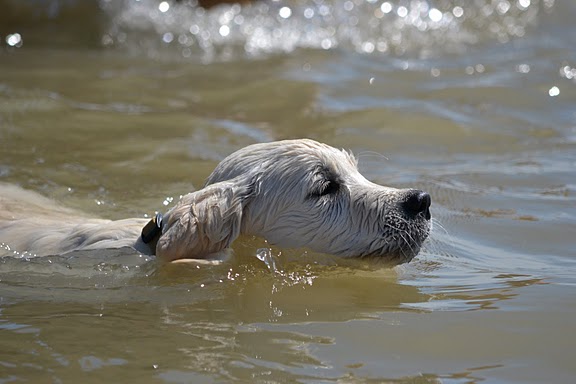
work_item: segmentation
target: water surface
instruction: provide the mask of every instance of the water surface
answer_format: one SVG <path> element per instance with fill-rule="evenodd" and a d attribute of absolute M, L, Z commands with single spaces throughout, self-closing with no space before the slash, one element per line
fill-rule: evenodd
<path fill-rule="evenodd" d="M 572 382 L 576 373 L 572 356 L 576 338 L 576 254 L 573 247 L 576 230 L 576 95 L 575 6 L 569 1 L 274 1 L 252 5 L 224 5 L 204 11 L 192 2 L 122 1 L 89 2 L 1 1 L 0 34 L 0 181 L 32 189 L 65 205 L 104 218 L 142 217 L 168 208 L 179 195 L 198 188 L 221 158 L 250 143 L 305 136 L 356 152 L 363 174 L 384 186 L 425 188 L 432 196 L 433 231 L 424 251 L 410 264 L 389 270 L 375 263 L 336 260 L 328 255 L 270 247 L 264 239 L 242 238 L 234 244 L 235 258 L 220 267 L 159 266 L 154 259 L 119 250 L 27 258 L 4 249 L 0 261 L 0 382 L 219 382 L 423 382 L 465 383 Z"/>

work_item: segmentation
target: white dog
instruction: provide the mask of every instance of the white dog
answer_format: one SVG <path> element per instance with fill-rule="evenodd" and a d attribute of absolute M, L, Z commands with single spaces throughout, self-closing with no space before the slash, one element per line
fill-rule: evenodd
<path fill-rule="evenodd" d="M 225 158 L 210 175 L 204 188 L 186 195 L 162 217 L 158 215 L 153 219 L 129 219 L 114 221 L 86 218 L 67 209 L 53 208 L 53 204 L 35 194 L 3 186 L 0 197 L 0 242 L 5 249 L 37 255 L 58 254 L 79 250 L 131 247 L 144 254 L 154 254 L 166 261 L 185 259 L 212 259 L 226 251 L 240 234 L 260 236 L 281 247 L 307 247 L 315 251 L 346 257 L 374 256 L 396 264 L 410 261 L 419 251 L 430 230 L 430 196 L 421 190 L 388 188 L 370 182 L 359 173 L 356 160 L 350 153 L 307 139 L 256 144 L 246 147 Z"/>

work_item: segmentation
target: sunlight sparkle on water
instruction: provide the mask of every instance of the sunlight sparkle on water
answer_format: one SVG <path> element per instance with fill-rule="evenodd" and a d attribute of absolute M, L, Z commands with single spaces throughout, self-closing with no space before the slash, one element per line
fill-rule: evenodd
<path fill-rule="evenodd" d="M 425 55 L 432 55 L 439 51 L 457 52 L 472 44 L 477 44 L 476 34 L 481 40 L 494 39 L 504 43 L 515 37 L 525 36 L 528 27 L 536 21 L 541 9 L 552 7 L 554 0 L 481 0 L 460 5 L 418 0 L 393 2 L 389 0 L 343 0 L 336 2 L 325 0 L 305 0 L 288 4 L 279 2 L 255 2 L 249 6 L 225 5 L 207 9 L 199 6 L 196 1 L 180 2 L 164 0 L 143 2 L 126 2 L 118 15 L 118 7 L 107 1 L 102 3 L 104 10 L 112 15 L 113 24 L 103 34 L 102 42 L 104 46 L 126 45 L 149 51 L 176 49 L 178 53 L 187 57 L 199 57 L 195 53 L 204 54 L 209 61 L 228 58 L 235 55 L 257 56 L 279 51 L 290 52 L 300 47 L 327 50 L 339 47 L 369 54 L 388 52 L 397 55 L 420 51 Z M 154 43 L 146 41 L 149 35 L 141 33 L 143 28 L 161 32 Z M 15 34 L 11 41 L 17 40 Z"/>
<path fill-rule="evenodd" d="M 292 13 L 291 9 L 288 7 L 282 7 L 279 11 L 279 15 L 281 18 L 286 19 L 290 17 Z"/>
<path fill-rule="evenodd" d="M 554 86 L 550 88 L 548 92 L 549 94 L 549 96 L 554 97 L 559 95 L 560 93 L 560 89 L 556 86 Z"/>
<path fill-rule="evenodd" d="M 508 1 L 504 0 L 499 2 L 496 7 L 497 12 L 502 15 L 506 14 L 510 9 L 511 7 L 510 3 Z"/>
<path fill-rule="evenodd" d="M 226 25 L 222 25 L 219 30 L 220 35 L 224 37 L 228 36 L 230 32 L 230 28 Z"/>
<path fill-rule="evenodd" d="M 15 33 L 7 35 L 6 40 L 5 40 L 8 45 L 12 47 L 21 47 L 23 43 L 23 41 L 21 35 L 18 33 Z"/>
<path fill-rule="evenodd" d="M 429 12 L 429 18 L 434 22 L 438 22 L 442 20 L 443 15 L 441 11 L 435 8 L 432 8 Z"/>
<path fill-rule="evenodd" d="M 464 12 L 463 8 L 459 6 L 457 6 L 453 8 L 452 12 L 455 17 L 459 18 L 459 17 L 463 16 Z"/>
<path fill-rule="evenodd" d="M 163 35 L 162 40 L 166 43 L 170 43 L 172 42 L 174 37 L 172 33 L 168 32 Z"/>
<path fill-rule="evenodd" d="M 383 13 L 386 14 L 390 13 L 392 10 L 392 5 L 388 2 L 383 2 L 380 8 Z"/>
<path fill-rule="evenodd" d="M 314 17 L 315 12 L 314 11 L 312 8 L 306 8 L 304 11 L 304 16 L 306 19 L 310 19 Z"/>
<path fill-rule="evenodd" d="M 529 73 L 530 71 L 530 66 L 527 64 L 519 64 L 517 67 L 517 72 L 522 73 Z"/>
<path fill-rule="evenodd" d="M 170 7 L 170 4 L 168 2 L 164 1 L 159 4 L 158 8 L 160 11 L 160 12 L 164 13 L 168 11 Z"/>
<path fill-rule="evenodd" d="M 519 0 L 518 3 L 519 8 L 521 9 L 525 9 L 529 7 L 531 3 L 531 1 L 529 0 Z"/>
<path fill-rule="evenodd" d="M 574 68 L 573 68 L 568 65 L 564 65 L 566 66 L 561 67 L 560 71 L 560 75 L 565 78 L 570 80 L 571 79 L 576 79 L 576 67 Z"/>
<path fill-rule="evenodd" d="M 408 9 L 404 6 L 400 6 L 397 11 L 398 16 L 402 18 L 406 17 L 408 14 Z"/>

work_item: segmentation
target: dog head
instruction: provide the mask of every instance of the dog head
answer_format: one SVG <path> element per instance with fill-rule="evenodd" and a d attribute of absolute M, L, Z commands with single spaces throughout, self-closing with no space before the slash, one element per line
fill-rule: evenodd
<path fill-rule="evenodd" d="M 219 164 L 208 179 L 205 188 L 185 196 L 167 215 L 164 231 L 158 242 L 157 255 L 168 260 L 183 258 L 201 258 L 229 247 L 234 239 L 241 233 L 260 236 L 281 247 L 307 247 L 315 251 L 347 257 L 380 257 L 391 263 L 409 262 L 419 251 L 430 230 L 430 195 L 419 190 L 387 188 L 370 182 L 359 173 L 356 160 L 350 153 L 310 140 L 303 139 L 257 144 L 246 147 L 230 155 Z"/>

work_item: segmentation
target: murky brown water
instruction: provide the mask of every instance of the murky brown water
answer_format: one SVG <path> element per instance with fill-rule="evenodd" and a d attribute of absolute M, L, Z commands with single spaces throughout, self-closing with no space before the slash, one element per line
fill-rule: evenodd
<path fill-rule="evenodd" d="M 571 2 L 535 1 L 282 1 L 253 6 L 226 6 L 204 11 L 190 5 L 147 1 L 57 2 L 0 0 L 0 181 L 35 190 L 64 204 L 103 217 L 142 216 L 161 209 L 180 194 L 199 187 L 218 161 L 241 146 L 256 142 L 307 136 L 355 152 L 366 177 L 381 184 L 425 188 L 433 197 L 434 230 L 424 252 L 411 264 L 390 270 L 365 262 L 345 262 L 301 250 L 271 249 L 278 265 L 272 270 L 255 256 L 268 246 L 263 239 L 242 238 L 235 243 L 235 259 L 219 267 L 157 266 L 154 260 L 123 251 L 95 252 L 27 259 L 14 255 L 0 258 L 0 382 L 267 382 L 538 382 L 571 383 L 576 373 L 572 357 L 576 342 L 576 50 L 575 6 Z"/>

